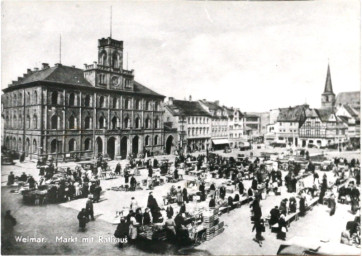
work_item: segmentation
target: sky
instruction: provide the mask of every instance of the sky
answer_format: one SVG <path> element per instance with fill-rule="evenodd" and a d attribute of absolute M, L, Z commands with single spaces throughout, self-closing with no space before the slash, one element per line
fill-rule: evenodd
<path fill-rule="evenodd" d="M 118 2 L 43 2 L 14 2 L 6 1 L 2 3 L 2 88 L 6 88 L 9 83 L 26 72 L 27 68 L 41 67 L 41 63 L 48 63 L 52 66 L 59 61 L 59 34 L 62 38 L 61 64 L 82 68 L 96 60 L 98 39 L 110 36 L 110 6 L 112 6 L 112 38 L 124 41 L 124 51 L 128 56 L 128 69 L 135 69 L 135 79 L 160 94 L 178 99 L 189 98 L 189 94 L 194 99 L 219 100 L 221 104 L 238 108 L 242 111 L 261 111 L 307 103 L 314 107 L 320 107 L 320 96 L 324 88 L 328 63 L 330 64 L 334 93 L 360 90 L 361 69 L 360 58 L 360 0 L 270 1 L 124 1 Z M 124 69 L 127 63 L 125 55 Z"/>

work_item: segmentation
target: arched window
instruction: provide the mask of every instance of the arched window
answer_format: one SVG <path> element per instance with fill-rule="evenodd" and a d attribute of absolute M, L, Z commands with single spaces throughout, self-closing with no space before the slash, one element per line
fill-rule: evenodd
<path fill-rule="evenodd" d="M 155 105 L 155 111 L 159 111 L 160 110 L 160 106 L 159 102 L 156 102 Z"/>
<path fill-rule="evenodd" d="M 159 141 L 158 143 L 158 136 L 157 134 L 154 138 L 154 145 L 158 145 Z"/>
<path fill-rule="evenodd" d="M 146 103 L 146 110 L 151 110 L 151 103 L 152 102 L 148 101 Z"/>
<path fill-rule="evenodd" d="M 130 120 L 129 117 L 125 117 L 124 120 L 124 128 L 129 128 L 130 124 Z"/>
<path fill-rule="evenodd" d="M 85 99 L 84 104 L 86 107 L 90 107 L 91 105 L 91 99 L 90 95 L 86 95 Z"/>
<path fill-rule="evenodd" d="M 104 65 L 105 67 L 107 60 L 107 54 L 104 50 L 100 55 L 100 60 L 99 58 L 100 65 Z"/>
<path fill-rule="evenodd" d="M 148 128 L 146 129 L 151 128 L 150 125 L 151 120 L 148 118 L 146 118 L 145 123 L 145 127 Z"/>
<path fill-rule="evenodd" d="M 35 153 L 38 151 L 37 146 L 37 142 L 35 138 L 33 141 L 33 147 L 32 152 Z"/>
<path fill-rule="evenodd" d="M 31 101 L 30 92 L 27 92 L 26 98 L 26 102 L 27 104 L 31 104 Z"/>
<path fill-rule="evenodd" d="M 75 139 L 71 139 L 71 141 L 70 139 L 68 144 L 69 148 L 69 152 L 71 152 L 75 151 L 76 147 L 76 143 Z"/>
<path fill-rule="evenodd" d="M 92 139 L 88 138 L 86 140 L 85 138 L 84 145 L 84 149 L 86 150 L 90 150 L 91 148 L 91 140 Z"/>
<path fill-rule="evenodd" d="M 51 118 L 51 129 L 57 129 L 58 127 L 58 117 L 57 115 L 53 115 Z"/>
<path fill-rule="evenodd" d="M 116 51 L 113 55 L 113 67 L 114 69 L 118 69 L 120 68 L 121 58 L 120 56 Z"/>
<path fill-rule="evenodd" d="M 130 100 L 129 99 L 125 99 L 125 109 L 130 109 Z"/>
<path fill-rule="evenodd" d="M 117 129 L 118 125 L 118 119 L 115 115 L 112 119 L 112 128 L 113 130 Z"/>
<path fill-rule="evenodd" d="M 18 104 L 21 105 L 22 105 L 22 93 L 19 93 L 18 102 L 19 100 Z"/>
<path fill-rule="evenodd" d="M 27 115 L 26 120 L 26 128 L 29 129 L 30 127 L 30 117 L 31 116 Z"/>
<path fill-rule="evenodd" d="M 87 116 L 85 119 L 85 121 L 84 125 L 85 129 L 90 129 L 92 126 L 92 120 L 90 116 Z"/>
<path fill-rule="evenodd" d="M 69 118 L 68 123 L 69 121 L 69 129 L 75 129 L 76 121 L 76 119 L 72 114 Z"/>
<path fill-rule="evenodd" d="M 51 153 L 56 153 L 57 149 L 57 143 L 56 139 L 53 139 L 51 142 L 50 149 L 51 147 Z"/>
<path fill-rule="evenodd" d="M 35 113 L 33 116 L 33 128 L 36 129 L 38 128 L 37 123 L 38 119 L 37 121 L 37 116 Z"/>
<path fill-rule="evenodd" d="M 38 100 L 38 96 L 37 91 L 34 91 L 33 96 L 33 103 L 36 104 L 37 104 Z"/>
<path fill-rule="evenodd" d="M 160 124 L 160 122 L 158 118 L 158 116 L 154 121 L 154 128 L 159 128 Z"/>
<path fill-rule="evenodd" d="M 70 93 L 69 98 L 69 106 L 75 106 L 75 94 L 74 93 Z"/>
<path fill-rule="evenodd" d="M 23 124 L 22 116 L 23 115 L 19 114 L 18 124 L 19 128 L 22 128 Z"/>
<path fill-rule="evenodd" d="M 99 119 L 99 123 L 98 121 L 99 125 L 99 127 L 100 129 L 105 128 L 105 119 L 102 115 Z"/>
<path fill-rule="evenodd" d="M 18 126 L 17 116 L 15 115 L 13 116 L 14 128 L 17 128 Z"/>
<path fill-rule="evenodd" d="M 12 106 L 17 105 L 18 104 L 17 100 L 17 96 L 15 93 L 13 102 Z"/>
<path fill-rule="evenodd" d="M 113 101 L 112 99 L 113 104 L 113 108 L 116 109 L 117 107 L 117 97 L 113 97 Z"/>
<path fill-rule="evenodd" d="M 105 102 L 104 96 L 101 96 L 99 100 L 99 107 L 104 108 Z"/>
<path fill-rule="evenodd" d="M 150 142 L 149 140 L 150 140 L 148 135 L 147 137 L 146 135 L 145 140 L 145 146 L 147 146 L 151 143 Z"/>
<path fill-rule="evenodd" d="M 135 107 L 137 110 L 141 110 L 141 101 L 140 100 L 136 100 L 135 103 Z"/>
<path fill-rule="evenodd" d="M 136 129 L 140 128 L 140 119 L 141 118 L 137 117 L 135 119 L 135 127 Z"/>
<path fill-rule="evenodd" d="M 56 91 L 52 93 L 51 98 L 51 105 L 57 105 L 58 103 L 58 91 L 57 93 Z"/>

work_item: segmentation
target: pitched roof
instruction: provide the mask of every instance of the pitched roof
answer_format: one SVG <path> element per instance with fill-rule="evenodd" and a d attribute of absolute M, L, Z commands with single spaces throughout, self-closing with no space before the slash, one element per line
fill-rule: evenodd
<path fill-rule="evenodd" d="M 298 105 L 298 106 L 286 108 L 281 108 L 278 116 L 277 119 L 278 122 L 284 122 L 282 121 L 291 122 L 300 122 L 304 120 L 306 115 L 305 110 L 309 108 L 308 107 L 307 105 Z"/>
<path fill-rule="evenodd" d="M 33 82 L 45 81 L 46 82 L 53 82 L 67 84 L 86 86 L 92 86 L 84 77 L 83 70 L 78 68 L 60 65 L 58 65 L 37 71 L 32 71 L 32 73 L 17 81 L 11 84 L 10 86 L 26 84 Z"/>
<path fill-rule="evenodd" d="M 331 78 L 330 69 L 329 63 L 328 65 L 327 75 L 326 79 L 325 88 L 323 94 L 334 94 L 333 91 Z"/>
<path fill-rule="evenodd" d="M 335 115 L 333 116 L 337 119 L 336 120 L 338 119 L 336 118 L 334 110 L 330 108 L 325 108 L 327 109 L 322 108 L 324 109 L 315 109 L 318 115 L 322 122 L 328 122 L 331 115 Z"/>
<path fill-rule="evenodd" d="M 342 92 L 337 95 L 335 105 L 336 106 L 338 107 L 340 105 L 349 104 L 353 106 L 355 108 L 360 106 L 360 91 L 353 91 L 349 92 Z"/>
<path fill-rule="evenodd" d="M 198 101 L 193 101 L 177 100 L 173 100 L 173 104 L 171 105 L 166 105 L 166 109 L 167 107 L 173 115 L 178 116 L 182 115 L 189 116 L 210 116 L 210 114 L 206 111 L 204 109 Z"/>
<path fill-rule="evenodd" d="M 359 113 L 353 108 L 348 104 L 345 104 L 343 105 L 346 110 L 350 115 L 354 117 L 358 117 L 359 115 Z"/>
<path fill-rule="evenodd" d="M 24 74 L 24 77 L 19 79 L 8 86 L 11 87 L 17 85 L 23 85 L 34 82 L 51 82 L 56 83 L 73 85 L 90 87 L 94 88 L 84 77 L 84 71 L 78 68 L 66 66 L 59 64 L 55 66 L 44 69 L 37 71 L 32 71 L 27 74 Z M 138 82 L 134 80 L 134 92 L 139 93 L 156 96 L 164 96 L 157 93 Z"/>

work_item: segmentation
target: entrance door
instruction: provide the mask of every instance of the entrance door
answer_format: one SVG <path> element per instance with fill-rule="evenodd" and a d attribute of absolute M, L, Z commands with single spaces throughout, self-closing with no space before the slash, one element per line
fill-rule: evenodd
<path fill-rule="evenodd" d="M 96 148 L 97 152 L 96 150 L 97 156 L 100 154 L 103 154 L 103 142 L 101 138 L 99 136 L 96 140 Z"/>
<path fill-rule="evenodd" d="M 169 136 L 167 139 L 166 144 L 166 154 L 171 154 L 171 151 L 173 143 L 173 136 Z"/>
<path fill-rule="evenodd" d="M 30 150 L 30 141 L 28 137 L 26 140 L 25 155 L 27 158 L 29 156 Z"/>
<path fill-rule="evenodd" d="M 113 160 L 115 156 L 115 139 L 116 138 L 112 137 L 110 138 L 109 139 L 107 145 L 107 153 L 109 157 Z"/>
<path fill-rule="evenodd" d="M 123 137 L 121 141 L 121 157 L 122 159 L 126 159 L 127 155 L 127 137 Z"/>
<path fill-rule="evenodd" d="M 132 152 L 135 158 L 136 156 L 137 158 L 138 150 L 139 150 L 138 147 L 139 141 L 139 137 L 137 136 L 135 136 L 132 141 Z"/>

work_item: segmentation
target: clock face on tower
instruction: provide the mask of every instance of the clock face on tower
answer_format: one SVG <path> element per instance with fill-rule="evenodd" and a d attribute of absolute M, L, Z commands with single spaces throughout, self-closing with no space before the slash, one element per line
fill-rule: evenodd
<path fill-rule="evenodd" d="M 114 86 L 118 86 L 119 84 L 120 79 L 116 76 L 113 76 L 111 80 L 112 85 Z"/>

